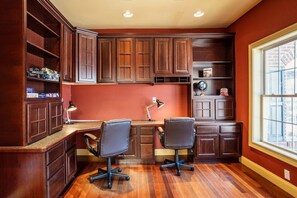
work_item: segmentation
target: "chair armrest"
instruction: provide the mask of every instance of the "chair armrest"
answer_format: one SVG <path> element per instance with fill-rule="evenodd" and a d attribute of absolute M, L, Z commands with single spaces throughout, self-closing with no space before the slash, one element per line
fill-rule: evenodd
<path fill-rule="evenodd" d="M 158 127 L 157 129 L 159 133 L 164 133 L 164 131 L 162 127 Z"/>
<path fill-rule="evenodd" d="M 87 133 L 85 134 L 84 135 L 84 140 L 87 146 L 88 151 L 95 155 L 95 156 L 99 156 L 99 151 L 98 146 L 100 142 L 100 138 L 97 138 L 95 135 Z M 90 140 L 94 142 L 96 142 L 97 150 L 94 149 L 92 145 L 91 147 Z"/>

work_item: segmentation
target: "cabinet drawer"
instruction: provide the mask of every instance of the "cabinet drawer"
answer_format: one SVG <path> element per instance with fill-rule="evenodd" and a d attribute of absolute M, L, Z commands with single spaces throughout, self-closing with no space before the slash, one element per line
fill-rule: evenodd
<path fill-rule="evenodd" d="M 67 151 L 73 146 L 76 144 L 76 136 L 74 135 L 69 138 L 65 140 L 65 151 Z"/>
<path fill-rule="evenodd" d="M 46 153 L 46 156 L 47 164 L 49 164 L 59 157 L 60 156 L 64 154 L 64 145 L 62 141 L 61 143 L 60 143 Z"/>
<path fill-rule="evenodd" d="M 240 133 L 241 131 L 241 129 L 240 125 L 234 125 L 230 126 L 220 126 L 220 132 L 223 133 Z"/>
<path fill-rule="evenodd" d="M 143 135 L 152 135 L 154 130 L 154 127 L 141 127 L 140 134 Z"/>
<path fill-rule="evenodd" d="M 60 193 L 61 193 L 64 188 L 65 184 L 65 169 L 64 167 L 58 171 L 52 178 L 47 181 L 47 189 L 48 197 L 58 197 Z"/>
<path fill-rule="evenodd" d="M 197 126 L 196 131 L 197 134 L 204 133 L 218 133 L 219 131 L 219 126 Z"/>
<path fill-rule="evenodd" d="M 47 179 L 51 178 L 56 172 L 64 166 L 64 155 L 62 155 L 50 164 L 47 167 Z"/>
<path fill-rule="evenodd" d="M 153 135 L 141 135 L 140 140 L 141 138 L 141 143 L 153 143 Z"/>

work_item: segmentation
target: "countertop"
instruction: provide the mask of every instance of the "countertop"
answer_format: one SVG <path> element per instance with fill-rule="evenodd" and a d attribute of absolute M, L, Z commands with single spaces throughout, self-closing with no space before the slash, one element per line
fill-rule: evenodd
<path fill-rule="evenodd" d="M 68 125 L 64 125 L 62 130 L 57 132 L 42 139 L 36 142 L 26 146 L 0 146 L 0 152 L 45 152 L 60 142 L 66 139 L 72 135 L 74 135 L 78 133 L 91 131 L 98 130 L 100 129 L 102 122 L 103 121 L 94 121 L 92 122 L 79 122 L 72 124 Z M 139 120 L 133 120 L 131 124 L 133 126 L 131 127 L 142 126 L 156 126 L 154 127 L 162 126 L 164 125 L 164 121 L 158 120 L 153 121 Z M 203 121 L 201 122 L 195 122 L 196 125 L 212 125 L 216 124 L 225 125 L 235 124 L 237 122 L 233 121 Z"/>

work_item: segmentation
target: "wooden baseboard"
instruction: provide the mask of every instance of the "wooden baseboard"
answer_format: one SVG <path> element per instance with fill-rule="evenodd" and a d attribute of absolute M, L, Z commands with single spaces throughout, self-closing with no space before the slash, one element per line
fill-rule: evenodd
<path fill-rule="evenodd" d="M 265 178 L 269 181 L 285 191 L 294 197 L 297 195 L 297 187 L 290 183 L 284 179 L 278 176 L 271 172 L 259 165 L 254 162 L 243 156 L 241 158 L 241 163 L 258 174 Z"/>

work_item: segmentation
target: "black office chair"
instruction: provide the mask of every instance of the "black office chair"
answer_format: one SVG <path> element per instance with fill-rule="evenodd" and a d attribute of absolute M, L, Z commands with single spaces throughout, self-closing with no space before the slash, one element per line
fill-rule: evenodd
<path fill-rule="evenodd" d="M 163 131 L 162 127 L 158 127 L 159 134 L 161 143 L 165 148 L 170 149 L 174 149 L 175 151 L 175 156 L 174 161 L 167 159 L 165 159 L 164 163 L 160 168 L 161 172 L 164 168 L 172 167 L 176 167 L 177 171 L 177 175 L 179 176 L 181 175 L 180 168 L 181 167 L 191 168 L 189 169 L 194 172 L 194 166 L 190 165 L 184 164 L 184 160 L 179 160 L 178 151 L 180 149 L 192 149 L 194 144 L 195 138 L 195 127 L 194 123 L 195 119 L 194 118 L 180 117 L 179 118 L 175 118 L 165 119 L 164 122 L 164 129 Z"/>
<path fill-rule="evenodd" d="M 96 179 L 108 178 L 108 188 L 112 188 L 112 177 L 114 176 L 123 177 L 127 180 L 131 179 L 128 175 L 117 173 L 123 171 L 118 167 L 114 169 L 111 169 L 111 157 L 113 157 L 123 153 L 128 150 L 129 141 L 129 137 L 131 125 L 131 120 L 122 120 L 116 120 L 106 121 L 102 123 L 101 130 L 101 134 L 100 138 L 88 133 L 84 134 L 84 139 L 88 150 L 93 154 L 98 157 L 102 157 L 107 158 L 107 170 L 104 170 L 98 167 L 98 174 L 90 177 L 90 183 L 93 183 Z"/>

